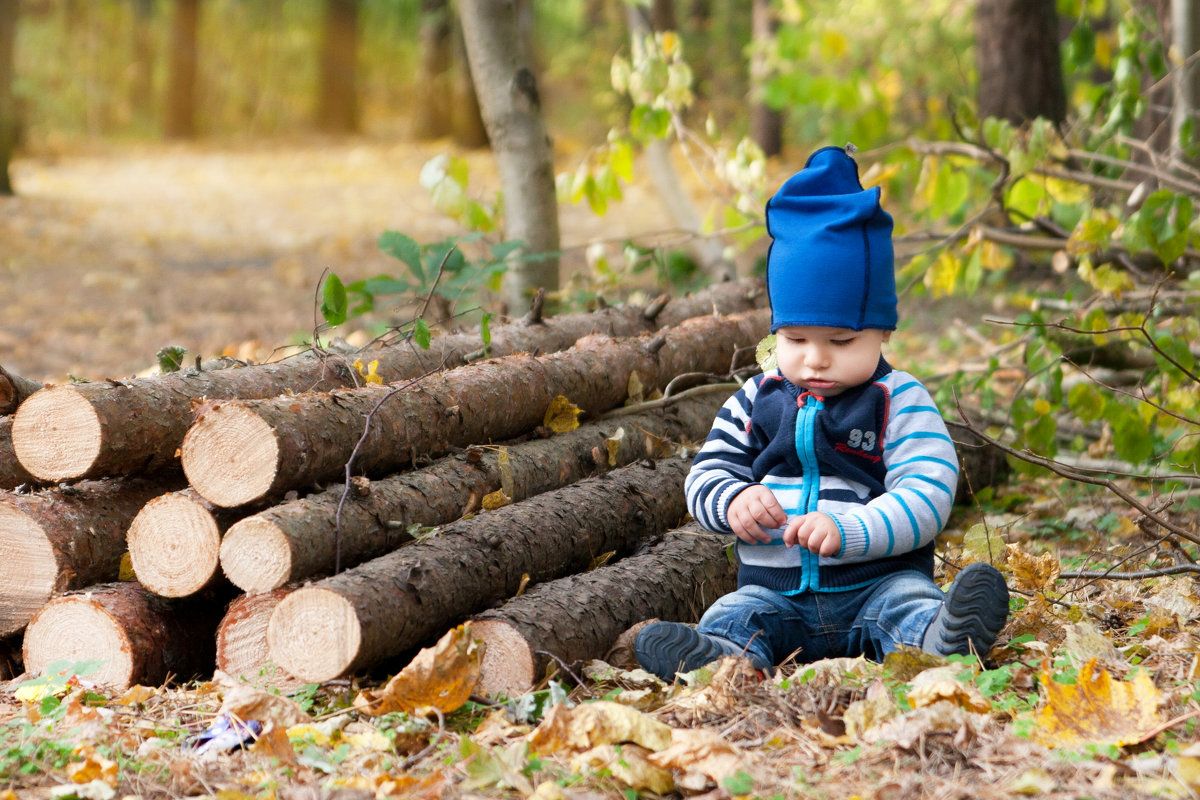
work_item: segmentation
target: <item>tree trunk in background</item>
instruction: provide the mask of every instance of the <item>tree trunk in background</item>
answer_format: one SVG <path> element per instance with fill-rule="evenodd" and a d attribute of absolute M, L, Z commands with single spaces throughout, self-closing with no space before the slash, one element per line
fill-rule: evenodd
<path fill-rule="evenodd" d="M 520 46 L 514 0 L 460 0 L 459 9 L 470 67 L 486 128 L 497 160 L 505 204 L 505 238 L 523 242 L 519 258 L 512 259 L 504 281 L 503 296 L 511 313 L 521 313 L 539 288 L 551 293 L 558 291 L 560 240 L 554 168 L 550 141 L 541 111 L 537 81 Z"/>
<path fill-rule="evenodd" d="M 416 77 L 418 102 L 414 112 L 414 135 L 421 140 L 437 139 L 450 133 L 452 129 L 453 104 L 445 101 L 451 96 L 452 84 L 453 17 L 447 0 L 422 0 L 419 33 L 419 50 L 418 73 Z"/>
<path fill-rule="evenodd" d="M 1018 125 L 1040 116 L 1059 124 L 1065 120 L 1066 100 L 1058 43 L 1058 19 L 1054 0 L 979 0 L 976 11 L 977 55 L 980 78 L 979 91 L 979 116 L 1004 118 Z"/>
<path fill-rule="evenodd" d="M 154 27 L 155 7 L 154 0 L 134 0 L 133 5 L 134 10 L 130 44 L 131 50 L 129 93 L 129 102 L 138 123 L 149 121 L 152 117 L 152 108 L 153 76 L 156 58 Z"/>
<path fill-rule="evenodd" d="M 197 77 L 197 43 L 200 0 L 175 0 L 171 24 L 169 74 L 165 107 L 164 133 L 169 138 L 192 138 L 196 135 L 195 114 L 195 101 Z"/>
<path fill-rule="evenodd" d="M 17 134 L 17 117 L 15 97 L 13 90 L 15 70 L 15 37 L 18 14 L 19 0 L 0 0 L 0 195 L 13 195 L 13 189 L 9 173 L 9 167 L 16 144 Z"/>
<path fill-rule="evenodd" d="M 783 113 L 770 107 L 765 101 L 766 82 L 772 77 L 767 53 L 773 44 L 779 23 L 773 14 L 770 0 L 752 0 L 752 32 L 750 73 L 751 81 L 750 136 L 768 158 L 782 153 Z"/>
<path fill-rule="evenodd" d="M 1191 120 L 1191 137 L 1194 142 L 1200 123 L 1196 116 L 1200 110 L 1200 63 L 1194 60 L 1179 68 L 1173 83 L 1174 97 L 1172 123 L 1172 150 L 1178 154 L 1182 146 L 1187 120 Z M 1172 0 L 1171 34 L 1172 46 L 1185 62 L 1200 50 L 1200 10 L 1194 0 Z"/>
<path fill-rule="evenodd" d="M 453 106 L 451 113 L 452 134 L 455 143 L 461 147 L 473 149 L 483 148 L 489 145 L 488 135 L 483 120 L 475 85 L 473 81 L 461 24 L 456 17 L 453 21 L 452 35 L 453 57 L 459 68 L 454 70 L 451 91 Z"/>
<path fill-rule="evenodd" d="M 674 0 L 653 0 L 651 8 L 651 25 L 655 31 L 678 31 L 679 29 Z"/>
<path fill-rule="evenodd" d="M 357 74 L 358 27 L 358 0 L 326 0 L 324 26 L 319 68 L 319 85 L 315 124 L 321 132 L 335 134 L 352 133 L 358 131 Z"/>

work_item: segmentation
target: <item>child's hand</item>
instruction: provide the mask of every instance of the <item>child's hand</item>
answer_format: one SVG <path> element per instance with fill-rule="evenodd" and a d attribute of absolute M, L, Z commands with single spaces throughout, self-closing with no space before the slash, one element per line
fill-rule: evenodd
<path fill-rule="evenodd" d="M 749 544 L 770 542 L 772 538 L 762 528 L 771 529 L 781 527 L 787 522 L 787 515 L 770 489 L 760 484 L 754 484 L 737 494 L 730 503 L 727 513 L 728 521 L 735 535 L 741 540 Z"/>
<path fill-rule="evenodd" d="M 792 519 L 784 533 L 783 540 L 786 546 L 798 545 L 814 553 L 824 557 L 830 557 L 841 551 L 843 543 L 840 530 L 832 518 L 821 512 L 812 512 Z"/>

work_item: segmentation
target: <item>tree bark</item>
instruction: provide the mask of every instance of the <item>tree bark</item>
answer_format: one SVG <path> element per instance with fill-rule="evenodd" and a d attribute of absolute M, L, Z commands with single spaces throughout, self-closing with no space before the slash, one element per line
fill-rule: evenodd
<path fill-rule="evenodd" d="M 23 468 L 16 456 L 12 442 L 12 416 L 0 416 L 0 490 L 10 490 L 27 483 L 35 482 L 34 478 Z"/>
<path fill-rule="evenodd" d="M 25 495 L 0 492 L 0 636 L 21 630 L 54 593 L 116 579 L 125 549 L 125 532 L 140 508 L 150 499 L 169 490 L 180 488 L 181 480 L 173 479 L 84 482 Z"/>
<path fill-rule="evenodd" d="M 603 657 L 622 633 L 637 622 L 651 618 L 692 623 L 719 597 L 737 588 L 737 568 L 727 553 L 733 537 L 706 533 L 694 525 L 667 534 L 662 541 L 640 553 L 602 567 L 538 585 L 493 610 L 486 611 L 471 620 L 471 632 L 485 643 L 482 678 L 478 687 L 486 694 L 516 697 L 532 688 L 541 678 L 552 657 L 566 664 Z"/>
<path fill-rule="evenodd" d="M 1171 33 L 1172 47 L 1186 63 L 1178 67 L 1172 83 L 1173 96 L 1171 130 L 1171 154 L 1178 159 L 1183 157 L 1185 125 L 1191 120 L 1194 132 L 1200 123 L 1196 116 L 1200 106 L 1200 63 L 1194 60 L 1187 61 L 1200 51 L 1200 10 L 1194 0 L 1171 0 Z"/>
<path fill-rule="evenodd" d="M 960 464 L 960 477 L 956 491 L 955 504 L 968 504 L 976 493 L 987 487 L 1000 485 L 1008 474 L 1010 469 L 1006 454 L 998 448 L 982 440 L 963 423 L 947 419 L 946 423 L 952 439 L 955 445 Z"/>
<path fill-rule="evenodd" d="M 452 89 L 453 107 L 451 112 L 453 141 L 463 148 L 474 149 L 489 147 L 489 141 L 469 63 L 461 24 L 456 17 L 453 24 L 453 41 L 454 59 L 459 68 L 454 71 Z"/>
<path fill-rule="evenodd" d="M 41 390 L 22 405 L 13 426 L 14 448 L 26 472 L 46 481 L 126 475 L 178 466 L 178 451 L 193 420 L 193 406 L 202 400 L 268 398 L 296 392 L 358 386 L 362 379 L 345 356 L 307 354 L 276 363 L 200 371 L 191 369 L 149 378 L 54 386 Z M 765 305 L 761 280 L 749 280 L 713 288 L 648 308 L 626 306 L 585 314 L 570 314 L 535 322 L 519 321 L 495 327 L 488 350 L 493 357 L 521 352 L 551 352 L 568 348 L 581 337 L 595 332 L 628 337 L 710 312 L 731 313 Z M 484 349 L 478 332 L 435 337 L 427 351 L 404 343 L 362 351 L 362 362 L 378 361 L 377 373 L 388 382 L 465 364 Z"/>
<path fill-rule="evenodd" d="M 264 592 L 317 575 L 326 575 L 384 554 L 412 541 L 409 525 L 433 526 L 446 524 L 479 509 L 481 498 L 502 488 L 514 503 L 635 460 L 656 455 L 656 446 L 663 441 L 702 440 L 729 391 L 725 390 L 682 400 L 661 412 L 647 412 L 588 423 L 571 432 L 508 446 L 503 452 L 508 464 L 500 466 L 500 448 L 480 448 L 442 460 L 426 468 L 373 482 L 364 496 L 350 495 L 343 504 L 344 486 L 338 484 L 326 491 L 269 508 L 235 523 L 226 534 L 220 550 L 221 567 L 233 583 L 245 592 Z M 342 532 L 338 536 L 339 506 Z"/>
<path fill-rule="evenodd" d="M 783 144 L 783 112 L 770 106 L 765 102 L 766 84 L 773 75 L 768 53 L 775 40 L 779 22 L 774 14 L 770 0 L 752 0 L 752 36 L 750 62 L 751 93 L 752 101 L 750 111 L 750 136 L 768 158 L 781 155 Z"/>
<path fill-rule="evenodd" d="M 0 366 L 0 415 L 12 414 L 21 404 L 28 397 L 43 386 L 40 382 L 24 378 L 11 372 Z"/>
<path fill-rule="evenodd" d="M 559 261 L 560 239 L 553 160 L 549 136 L 542 116 L 537 81 L 521 43 L 514 0 L 461 0 L 458 5 L 471 72 L 488 136 L 496 157 L 505 204 L 505 238 L 522 242 L 521 257 L 511 260 L 502 291 L 509 309 L 523 309 L 538 289 L 554 292 L 559 288 Z"/>
<path fill-rule="evenodd" d="M 450 134 L 453 129 L 451 117 L 455 104 L 446 102 L 452 91 L 453 17 L 448 0 L 421 0 L 420 9 L 418 72 L 416 78 L 418 100 L 413 110 L 414 120 L 414 134 L 418 140 L 433 140 Z"/>
<path fill-rule="evenodd" d="M 200 0 L 174 0 L 174 10 L 171 18 L 169 73 L 165 110 L 164 133 L 169 138 L 192 138 L 196 135 L 195 116 L 198 53 L 197 48 Z"/>
<path fill-rule="evenodd" d="M 236 679 L 247 681 L 254 685 L 265 685 L 284 692 L 296 689 L 303 685 L 303 681 L 283 671 L 271 662 L 267 642 L 267 625 L 272 612 L 294 588 L 279 588 L 269 592 L 239 595 L 229 606 L 216 631 L 216 663 L 219 670 Z"/>
<path fill-rule="evenodd" d="M 290 490 L 340 478 L 353 457 L 353 473 L 376 477 L 396 472 L 423 456 L 433 457 L 458 447 L 517 437 L 541 425 L 552 401 L 561 394 L 592 416 L 624 403 L 632 376 L 635 372 L 644 388 L 661 387 L 677 375 L 694 372 L 727 374 L 737 353 L 751 350 L 769 328 L 767 310 L 742 315 L 696 318 L 662 333 L 624 340 L 588 339 L 568 351 L 538 358 L 516 354 L 424 378 L 414 385 L 378 386 L 269 400 L 223 402 L 200 414 L 182 443 L 182 463 L 190 484 L 205 498 L 219 506 L 230 507 L 263 500 Z"/>
<path fill-rule="evenodd" d="M 140 509 L 128 528 L 126 541 L 134 573 L 141 584 L 154 593 L 164 597 L 178 598 L 196 594 L 220 579 L 219 559 L 222 536 L 243 514 L 217 508 L 203 499 L 191 487 L 183 490 L 162 495 L 151 500 Z"/>
<path fill-rule="evenodd" d="M 467 616 L 516 594 L 524 581 L 543 582 L 588 568 L 596 559 L 613 552 L 618 556 L 632 551 L 643 538 L 675 527 L 685 512 L 682 485 L 689 462 L 676 456 L 651 466 L 637 464 L 447 526 L 440 534 L 291 593 L 275 610 L 267 627 L 271 659 L 286 671 L 308 681 L 326 681 L 412 650 Z"/>
<path fill-rule="evenodd" d="M 979 0 L 976 9 L 977 59 L 980 78 L 979 89 L 979 116 L 1004 118 L 1018 125 L 1039 117 L 1061 124 L 1066 116 L 1066 97 L 1058 44 L 1058 19 L 1054 0 Z"/>
<path fill-rule="evenodd" d="M 358 0 L 325 0 L 325 17 L 319 69 L 319 87 L 316 114 L 317 127 L 321 132 L 339 134 L 352 133 L 358 131 L 357 74 L 358 27 Z"/>
<path fill-rule="evenodd" d="M 15 76 L 15 40 L 19 8 L 19 0 L 0 0 L 0 195 L 13 195 L 13 190 L 9 167 L 16 147 L 18 128 L 18 117 L 13 87 Z"/>
<path fill-rule="evenodd" d="M 102 662 L 97 671 L 86 676 L 88 680 L 121 692 L 135 684 L 159 686 L 170 678 L 182 682 L 198 676 L 211 676 L 214 660 L 214 638 L 219 615 L 211 600 L 198 598 L 186 602 L 170 601 L 155 595 L 134 581 L 96 585 L 52 599 L 37 612 L 26 630 L 22 651 L 27 672 L 40 673 L 49 665 L 59 661 L 74 663 L 93 660 Z"/>

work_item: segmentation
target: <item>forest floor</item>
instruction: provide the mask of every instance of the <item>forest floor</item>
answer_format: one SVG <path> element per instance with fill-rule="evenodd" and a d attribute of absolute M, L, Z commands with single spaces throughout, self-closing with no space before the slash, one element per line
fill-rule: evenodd
<path fill-rule="evenodd" d="M 784 667 L 767 682 L 730 667 L 668 688 L 634 671 L 591 672 L 582 687 L 565 673 L 500 716 L 471 703 L 438 722 L 397 715 L 373 718 L 348 710 L 359 680 L 307 688 L 292 698 L 313 723 L 296 725 L 296 708 L 281 716 L 263 696 L 253 700 L 273 734 L 252 749 L 199 755 L 182 744 L 228 709 L 227 686 L 156 687 L 123 697 L 85 692 L 77 682 L 48 683 L 62 704 L 0 698 L 0 797 L 218 796 L 222 798 L 518 797 L 581 800 L 680 793 L 715 800 L 730 798 L 1061 798 L 1194 797 L 1200 789 L 1200 601 L 1190 574 L 1120 581 L 1077 576 L 1112 566 L 1124 571 L 1187 560 L 1181 548 L 1111 496 L 1045 477 L 1013 479 L 950 520 L 944 565 L 988 558 L 1002 564 L 1014 593 L 1014 615 L 985 667 L 971 660 L 939 665 L 904 657 L 880 666 L 856 660 Z M 149 370 L 163 345 L 182 345 L 192 357 L 226 354 L 253 359 L 313 336 L 315 293 L 325 269 L 351 280 L 396 270 L 396 263 L 379 252 L 375 239 L 389 227 L 427 242 L 454 235 L 458 226 L 435 211 L 417 175 L 441 147 L 363 141 L 227 147 L 162 146 L 110 147 L 18 160 L 12 169 L 19 196 L 0 199 L 0 364 L 38 380 L 121 377 Z M 584 243 L 670 228 L 648 189 L 636 187 L 602 220 L 580 206 L 563 209 L 564 243 L 576 264 Z M 620 742 L 604 750 L 596 720 L 562 721 L 561 739 L 535 724 L 556 685 L 577 700 L 618 699 L 637 716 L 620 722 L 643 746 Z M 915 320 L 923 332 L 971 345 L 950 303 Z M 1199 512 L 1194 498 L 1169 510 L 1175 523 L 1194 530 Z M 488 156 L 468 153 L 473 183 L 495 181 Z M 902 355 L 916 355 L 927 342 L 901 344 Z M 579 736 L 598 748 L 580 753 Z"/>

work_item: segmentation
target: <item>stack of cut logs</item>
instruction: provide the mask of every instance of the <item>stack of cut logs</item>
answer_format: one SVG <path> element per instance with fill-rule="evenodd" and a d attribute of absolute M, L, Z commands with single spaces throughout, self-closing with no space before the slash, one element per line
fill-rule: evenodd
<path fill-rule="evenodd" d="M 407 343 L 377 346 L 351 356 L 314 352 L 266 365 L 205 365 L 162 376 L 42 387 L 0 370 L 0 635 L 20 651 L 30 675 L 55 662 L 102 662 L 92 679 L 111 688 L 209 675 L 214 669 L 278 685 L 323 681 L 398 662 L 467 618 L 486 643 L 484 690 L 515 694 L 538 682 L 551 662 L 601 657 L 627 627 L 647 617 L 691 620 L 734 582 L 723 539 L 684 525 L 682 482 L 689 462 L 670 443 L 701 441 L 730 388 L 704 385 L 747 364 L 770 322 L 760 281 L 717 285 L 689 297 L 495 325 L 487 349 L 476 332 L 438 336 L 426 351 Z M 584 411 L 580 428 L 552 435 L 545 427 L 547 409 L 561 395 Z M 370 361 L 386 384 L 365 383 Z M 630 402 L 664 391 L 661 401 Z"/>

